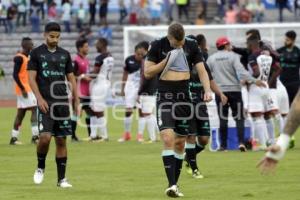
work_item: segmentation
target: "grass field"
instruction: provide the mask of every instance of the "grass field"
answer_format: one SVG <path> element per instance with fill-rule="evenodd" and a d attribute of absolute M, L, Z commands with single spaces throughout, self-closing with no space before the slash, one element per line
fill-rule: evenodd
<path fill-rule="evenodd" d="M 85 199 L 90 200 L 152 200 L 167 199 L 164 194 L 167 184 L 160 155 L 162 143 L 152 144 L 139 144 L 134 141 L 121 144 L 115 142 L 123 130 L 122 122 L 113 120 L 110 115 L 109 126 L 110 142 L 104 143 L 69 143 L 69 154 L 67 176 L 73 185 L 72 189 L 63 190 L 56 187 L 56 168 L 53 142 L 47 158 L 45 178 L 43 184 L 38 186 L 33 184 L 32 176 L 36 166 L 35 146 L 30 144 L 29 114 L 27 114 L 20 138 L 25 144 L 21 146 L 8 146 L 12 124 L 16 110 L 9 108 L 0 108 L 0 200 L 12 200 L 16 199 L 29 200 L 41 199 L 46 200 L 54 199 L 65 200 Z M 212 153 L 207 150 L 198 157 L 200 168 L 206 177 L 202 180 L 196 180 L 192 178 L 183 171 L 180 180 L 180 188 L 185 195 L 184 199 L 199 200 L 278 200 L 282 199 L 289 200 L 300 200 L 300 150 L 297 146 L 294 150 L 289 151 L 283 162 L 279 164 L 278 172 L 273 176 L 261 176 L 254 166 L 264 153 L 254 152 L 242 153 L 238 152 L 218 153 Z M 81 138 L 86 136 L 85 128 L 79 128 L 78 134 Z M 136 129 L 136 123 L 133 128 Z"/>

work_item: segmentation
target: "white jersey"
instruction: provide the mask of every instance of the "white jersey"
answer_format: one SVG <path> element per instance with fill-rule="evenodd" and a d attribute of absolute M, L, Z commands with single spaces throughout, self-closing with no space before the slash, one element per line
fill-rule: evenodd
<path fill-rule="evenodd" d="M 97 79 L 104 79 L 110 81 L 111 81 L 113 66 L 114 68 L 114 58 L 111 56 L 109 56 L 105 58 L 104 57 L 103 62 L 101 66 L 100 72 L 98 74 Z"/>
<path fill-rule="evenodd" d="M 257 63 L 259 68 L 260 74 L 258 78 L 259 79 L 263 81 L 268 82 L 270 73 L 273 60 L 271 56 L 267 55 L 259 55 L 257 58 Z"/>

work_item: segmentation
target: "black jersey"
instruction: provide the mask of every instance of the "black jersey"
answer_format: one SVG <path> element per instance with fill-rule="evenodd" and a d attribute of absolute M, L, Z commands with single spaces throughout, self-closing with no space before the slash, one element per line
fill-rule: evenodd
<path fill-rule="evenodd" d="M 300 57 L 300 50 L 299 48 L 295 46 L 292 51 L 290 51 L 285 47 L 283 47 L 277 50 L 280 55 L 280 64 L 282 68 L 282 71 L 280 77 L 281 81 L 286 85 L 293 84 L 298 84 L 299 86 L 299 81 L 300 77 L 299 77 Z"/>
<path fill-rule="evenodd" d="M 66 75 L 73 72 L 72 60 L 70 55 L 68 51 L 64 50 L 63 48 L 57 47 L 56 52 L 50 52 L 48 49 L 46 44 L 43 44 L 38 47 L 32 50 L 29 57 L 28 70 L 32 70 L 37 71 L 37 77 L 36 79 L 39 90 L 43 98 L 48 102 L 68 101 L 68 96 L 66 80 Z"/>
<path fill-rule="evenodd" d="M 174 49 L 174 48 L 170 46 L 169 39 L 168 41 L 167 37 L 163 37 L 163 38 L 153 41 L 150 46 L 146 59 L 152 62 L 157 63 L 161 62 L 162 60 L 166 58 L 167 54 Z M 183 48 L 183 49 L 189 65 L 190 71 L 192 71 L 193 66 L 197 64 L 198 63 L 203 62 L 203 56 L 200 50 L 199 49 L 196 41 L 187 37 L 186 36 Z"/>
<path fill-rule="evenodd" d="M 131 74 L 140 70 L 142 65 L 142 61 L 137 61 L 135 57 L 135 55 L 130 55 L 132 56 L 129 56 L 126 58 L 125 63 L 124 70 L 128 72 L 130 74 Z"/>

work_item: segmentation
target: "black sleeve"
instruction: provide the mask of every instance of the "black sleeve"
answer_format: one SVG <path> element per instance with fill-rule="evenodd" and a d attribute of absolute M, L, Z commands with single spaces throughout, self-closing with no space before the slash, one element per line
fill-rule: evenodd
<path fill-rule="evenodd" d="M 156 63 L 159 63 L 160 60 L 159 59 L 160 40 L 157 40 L 153 41 L 150 45 L 149 50 L 146 57 L 146 60 Z"/>
<path fill-rule="evenodd" d="M 70 73 L 73 73 L 74 71 L 73 65 L 72 64 L 72 60 L 70 54 L 68 53 L 67 57 L 67 61 L 65 71 L 66 75 Z"/>
<path fill-rule="evenodd" d="M 196 42 L 197 41 L 192 41 L 191 44 L 191 50 L 192 56 L 191 54 L 192 59 L 192 63 L 194 66 L 199 63 L 203 62 L 203 55 L 201 51 Z"/>
<path fill-rule="evenodd" d="M 252 67 L 256 65 L 257 65 L 257 57 L 253 54 L 249 56 L 248 60 L 248 64 Z"/>
<path fill-rule="evenodd" d="M 129 58 L 130 57 L 126 58 L 125 62 L 124 71 L 125 71 L 129 72 L 130 68 L 129 70 Z"/>
<path fill-rule="evenodd" d="M 242 56 L 248 57 L 249 55 L 248 49 L 247 48 L 243 48 L 235 47 L 233 45 L 232 51 Z"/>
<path fill-rule="evenodd" d="M 79 66 L 77 61 L 75 59 L 73 63 L 74 67 L 74 74 L 75 76 L 79 76 Z"/>
<path fill-rule="evenodd" d="M 24 90 L 24 87 L 19 78 L 19 72 L 20 72 L 23 61 L 23 58 L 20 56 L 16 56 L 14 59 L 14 64 L 13 77 L 16 83 L 20 88 L 22 90 Z"/>
<path fill-rule="evenodd" d="M 211 71 L 208 66 L 206 62 L 204 62 L 204 65 L 208 75 L 209 79 L 209 80 L 213 80 L 213 78 L 211 72 Z"/>
<path fill-rule="evenodd" d="M 97 57 L 96 57 L 94 66 L 97 67 L 101 67 L 103 63 L 103 59 L 102 59 L 101 55 Z"/>
<path fill-rule="evenodd" d="M 29 56 L 29 60 L 27 68 L 27 70 L 32 70 L 37 71 L 39 67 L 38 57 L 36 53 L 36 50 L 32 50 Z"/>

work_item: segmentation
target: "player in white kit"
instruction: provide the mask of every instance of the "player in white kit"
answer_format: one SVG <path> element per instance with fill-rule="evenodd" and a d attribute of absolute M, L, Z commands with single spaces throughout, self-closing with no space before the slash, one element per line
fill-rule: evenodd
<path fill-rule="evenodd" d="M 91 136 L 90 134 L 91 141 L 108 141 L 107 124 L 106 119 L 104 115 L 104 112 L 106 108 L 106 101 L 109 91 L 111 87 L 111 80 L 112 72 L 114 65 L 114 59 L 111 55 L 107 50 L 107 46 L 108 44 L 107 40 L 103 38 L 99 38 L 96 45 L 97 51 L 101 54 L 96 57 L 93 74 L 94 74 L 95 78 L 90 85 L 91 102 L 90 105 L 94 113 L 90 120 L 91 126 Z M 98 135 L 98 130 L 100 130 L 100 138 Z"/>

